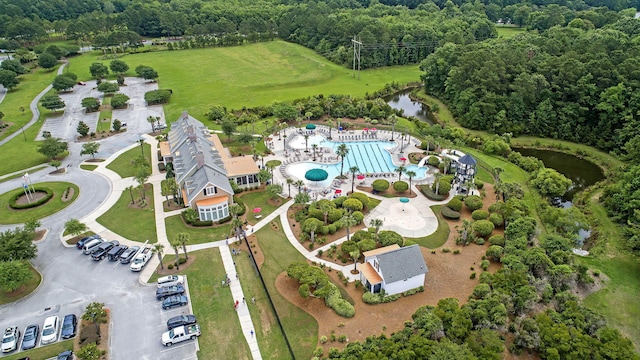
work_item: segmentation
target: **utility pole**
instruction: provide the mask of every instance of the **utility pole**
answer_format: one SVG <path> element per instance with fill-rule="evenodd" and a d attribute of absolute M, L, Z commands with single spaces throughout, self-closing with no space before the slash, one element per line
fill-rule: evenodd
<path fill-rule="evenodd" d="M 357 66 L 358 80 L 360 80 L 360 54 L 362 43 L 362 42 L 357 40 L 355 35 L 354 34 L 354 38 L 351 40 L 353 45 L 353 76 L 351 77 L 355 77 L 356 67 L 356 59 L 357 61 Z"/>

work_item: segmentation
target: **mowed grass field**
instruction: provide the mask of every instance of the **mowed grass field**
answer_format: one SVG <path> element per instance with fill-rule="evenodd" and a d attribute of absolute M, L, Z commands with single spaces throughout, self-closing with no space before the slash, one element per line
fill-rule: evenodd
<path fill-rule="evenodd" d="M 169 122 L 175 120 L 183 110 L 187 110 L 197 118 L 203 118 L 210 105 L 219 104 L 231 109 L 271 104 L 275 101 L 286 101 L 317 94 L 348 94 L 362 97 L 368 92 L 374 92 L 388 83 L 419 81 L 420 71 L 417 65 L 366 70 L 361 72 L 360 80 L 353 78 L 351 70 L 330 62 L 313 51 L 300 46 L 282 41 L 273 41 L 235 47 L 196 49 L 127 55 L 121 58 L 130 68 L 128 75 L 135 76 L 134 68 L 141 64 L 153 67 L 159 74 L 159 84 L 161 88 L 174 90 L 170 104 L 165 106 L 165 115 Z M 89 66 L 98 59 L 101 53 L 93 52 L 70 60 L 69 70 L 84 80 L 90 79 Z M 99 61 L 108 65 L 110 60 Z"/>
<path fill-rule="evenodd" d="M 498 26 L 497 24 L 496 29 L 499 37 L 507 38 L 512 37 L 518 34 L 526 32 L 526 29 L 524 28 L 512 26 Z"/>

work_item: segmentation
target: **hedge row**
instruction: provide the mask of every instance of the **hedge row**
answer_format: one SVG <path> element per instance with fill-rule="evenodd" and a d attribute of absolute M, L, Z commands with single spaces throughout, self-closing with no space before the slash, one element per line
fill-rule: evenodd
<path fill-rule="evenodd" d="M 460 218 L 460 213 L 446 206 L 445 206 L 441 208 L 441 213 L 443 217 L 450 219 L 456 220 Z"/>
<path fill-rule="evenodd" d="M 429 185 L 424 185 L 419 187 L 419 188 L 423 195 L 425 195 L 428 199 L 436 201 L 441 201 L 445 200 L 448 196 L 448 194 L 435 194 L 435 192 L 431 189 Z"/>
<path fill-rule="evenodd" d="M 46 193 L 46 196 L 34 202 L 26 204 L 17 204 L 16 202 L 20 197 L 24 195 L 24 192 L 20 192 L 14 195 L 10 200 L 10 207 L 14 209 L 26 209 L 36 207 L 41 205 L 49 201 L 53 196 L 53 191 L 48 188 L 39 187 L 35 187 L 33 190 L 36 192 L 42 192 Z"/>

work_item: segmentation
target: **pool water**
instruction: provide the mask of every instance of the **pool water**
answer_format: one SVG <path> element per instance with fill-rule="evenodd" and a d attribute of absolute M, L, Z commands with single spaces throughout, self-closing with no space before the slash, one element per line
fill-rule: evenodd
<path fill-rule="evenodd" d="M 355 142 L 344 142 L 347 145 L 350 150 L 344 160 L 344 166 L 343 173 L 349 172 L 349 168 L 356 165 L 359 169 L 358 173 L 395 173 L 395 169 L 399 166 L 393 163 L 391 155 L 388 149 L 392 149 L 396 144 L 392 142 L 384 141 L 359 141 Z M 307 182 L 314 185 L 314 187 L 324 187 L 329 186 L 335 177 L 340 175 L 340 162 L 333 164 L 306 162 L 288 165 L 287 170 L 291 175 L 304 180 L 305 172 L 311 169 L 318 168 L 325 169 L 328 173 L 328 179 L 321 182 Z M 342 142 L 338 142 L 330 141 L 319 135 L 315 135 L 308 138 L 308 145 L 310 153 L 312 153 L 312 144 L 318 144 L 319 148 L 326 147 L 330 147 L 335 152 L 337 148 Z M 413 171 L 417 174 L 413 179 L 423 179 L 426 175 L 427 167 L 420 167 L 416 165 L 407 163 L 405 166 L 408 171 Z M 305 150 L 305 142 L 303 136 L 298 136 L 289 143 L 292 148 Z M 391 181 L 397 180 L 397 174 L 389 179 Z M 408 178 L 403 172 L 403 179 L 408 180 Z"/>

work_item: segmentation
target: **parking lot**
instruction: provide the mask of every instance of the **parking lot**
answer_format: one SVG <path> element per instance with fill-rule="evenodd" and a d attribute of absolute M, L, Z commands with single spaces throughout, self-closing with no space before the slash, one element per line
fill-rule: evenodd
<path fill-rule="evenodd" d="M 40 255 L 46 249 L 45 264 L 39 264 L 38 268 L 43 274 L 44 280 L 40 287 L 31 295 L 15 303 L 0 306 L 0 327 L 3 331 L 7 326 L 18 326 L 21 333 L 20 346 L 25 328 L 31 324 L 38 324 L 41 328 L 46 317 L 56 315 L 62 320 L 65 315 L 73 313 L 80 317 L 83 313 L 86 305 L 92 302 L 102 302 L 111 311 L 110 336 L 110 359 L 196 359 L 196 342 L 189 341 L 169 347 L 164 347 L 161 343 L 161 334 L 166 331 L 166 320 L 174 316 L 191 313 L 191 305 L 162 311 L 161 301 L 156 300 L 155 292 L 156 288 L 155 284 L 143 285 L 138 282 L 138 273 L 131 272 L 128 265 L 107 260 L 95 261 L 74 247 L 66 248 L 56 241 L 47 241 L 39 246 Z"/>

